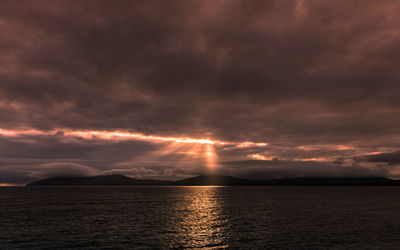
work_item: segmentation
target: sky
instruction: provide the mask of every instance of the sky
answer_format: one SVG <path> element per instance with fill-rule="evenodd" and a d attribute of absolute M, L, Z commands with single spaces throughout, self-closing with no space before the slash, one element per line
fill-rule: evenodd
<path fill-rule="evenodd" d="M 0 185 L 21 184 L 52 176 L 84 176 L 108 174 L 123 174 L 131 177 L 175 180 L 207 173 L 220 174 L 257 179 L 308 177 L 361 177 L 374 176 L 400 178 L 400 70 L 400 4 L 395 0 L 269 0 L 219 0 L 75 1 L 43 1 L 3 0 L 0 6 Z"/>

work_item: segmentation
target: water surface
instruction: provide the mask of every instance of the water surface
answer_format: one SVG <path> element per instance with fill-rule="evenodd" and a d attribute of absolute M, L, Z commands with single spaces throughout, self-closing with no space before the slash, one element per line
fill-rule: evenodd
<path fill-rule="evenodd" d="M 301 249 L 400 249 L 400 187 L 64 187 L 0 187 L 0 249 L 122 249 L 209 248 L 258 249 L 262 248 Z"/>

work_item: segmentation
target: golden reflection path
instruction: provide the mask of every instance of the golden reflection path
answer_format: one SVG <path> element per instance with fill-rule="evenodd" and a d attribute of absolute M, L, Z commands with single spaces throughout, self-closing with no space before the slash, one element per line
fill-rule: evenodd
<path fill-rule="evenodd" d="M 178 247 L 189 248 L 216 249 L 229 247 L 227 245 L 227 240 L 229 232 L 228 219 L 224 216 L 223 211 L 222 200 L 218 191 L 222 187 L 210 186 L 203 186 L 201 187 L 184 187 L 183 197 L 176 207 L 176 215 L 179 219 L 177 224 L 172 225 L 177 232 L 171 245 L 172 248 Z"/>

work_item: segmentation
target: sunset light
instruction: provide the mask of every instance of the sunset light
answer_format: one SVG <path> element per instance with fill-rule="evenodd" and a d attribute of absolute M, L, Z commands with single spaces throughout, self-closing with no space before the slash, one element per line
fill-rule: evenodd
<path fill-rule="evenodd" d="M 109 131 L 87 130 L 54 129 L 48 131 L 44 131 L 32 129 L 10 130 L 4 129 L 0 129 L 0 135 L 7 137 L 34 136 L 63 136 L 60 138 L 66 138 L 70 137 L 75 138 L 82 138 L 88 140 L 106 140 L 118 142 L 127 140 L 146 141 L 153 143 L 169 143 L 160 151 L 154 155 L 160 157 L 160 156 L 179 153 L 187 156 L 182 158 L 182 161 L 188 157 L 197 158 L 204 158 L 207 168 L 213 168 L 217 167 L 218 157 L 214 146 L 226 146 L 242 148 L 259 147 L 264 147 L 268 145 L 268 143 L 251 142 L 230 142 L 218 140 L 193 138 L 189 137 L 174 137 L 151 135 L 147 135 L 139 133 L 135 133 L 124 131 Z"/>
<path fill-rule="evenodd" d="M 135 0 L 2 0 L 0 4 L 0 201 L 0 249 L 318 249 L 400 249 L 399 231 L 400 183 L 400 0 Z"/>
<path fill-rule="evenodd" d="M 109 131 L 87 130 L 54 129 L 49 131 L 44 131 L 32 129 L 18 130 L 9 130 L 0 128 L 0 135 L 7 136 L 19 136 L 26 135 L 24 136 L 35 135 L 43 135 L 47 136 L 56 135 L 69 136 L 78 137 L 86 139 L 118 140 L 137 140 L 157 142 L 172 142 L 181 143 L 198 144 L 221 145 L 235 145 L 238 147 L 263 147 L 268 145 L 267 143 L 249 142 L 232 142 L 208 139 L 200 138 L 202 139 L 187 137 L 171 137 L 165 136 L 147 135 L 139 133 L 134 133 L 122 131 Z"/>

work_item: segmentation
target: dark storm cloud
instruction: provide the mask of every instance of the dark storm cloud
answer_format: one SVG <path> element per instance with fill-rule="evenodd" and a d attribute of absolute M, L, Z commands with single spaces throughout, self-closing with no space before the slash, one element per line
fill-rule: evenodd
<path fill-rule="evenodd" d="M 356 159 L 357 161 L 361 161 L 377 163 L 386 163 L 390 165 L 395 165 L 400 164 L 400 151 L 396 151 L 398 152 L 384 153 L 377 154 L 364 156 L 358 157 Z"/>
<path fill-rule="evenodd" d="M 39 2 L 25 1 L 3 1 L 1 10 L 2 40 L 1 53 L 3 58 L 1 80 L 1 94 L 3 102 L 3 126 L 27 125 L 40 128 L 60 127 L 87 128 L 125 128 L 154 133 L 212 133 L 215 137 L 268 140 L 291 134 L 301 140 L 310 135 L 330 137 L 324 139 L 345 141 L 374 133 L 385 134 L 397 133 L 398 120 L 394 114 L 399 105 L 396 96 L 398 75 L 395 70 L 398 59 L 393 55 L 399 52 L 396 43 L 396 27 L 388 14 L 396 11 L 395 2 L 379 3 L 375 1 L 337 1 L 330 3 L 319 1 L 304 1 L 301 7 L 296 1 L 169 1 L 78 1 Z M 368 109 L 368 115 L 359 111 Z"/>
<path fill-rule="evenodd" d="M 397 14 L 400 8 L 396 1 L 356 0 L 318 1 L 198 0 L 142 1 L 29 1 L 16 0 L 0 2 L 0 128 L 11 129 L 25 127 L 46 130 L 56 128 L 110 130 L 123 129 L 150 134 L 216 138 L 222 140 L 268 142 L 269 146 L 263 153 L 283 159 L 315 158 L 350 159 L 365 152 L 381 151 L 390 152 L 398 150 L 400 137 L 399 92 L 400 19 Z M 150 152 L 155 146 L 134 146 L 129 142 L 101 146 L 88 143 L 17 144 L 13 141 L 2 141 L 2 157 L 17 159 L 23 158 L 72 159 L 96 159 L 99 166 L 125 161 L 116 157 L 128 158 L 128 152 Z M 345 151 L 332 148 L 305 150 L 297 148 L 303 145 L 334 145 L 352 146 Z M 238 153 L 241 158 L 260 152 L 257 148 Z M 232 151 L 221 152 L 222 158 L 235 157 Z"/>

